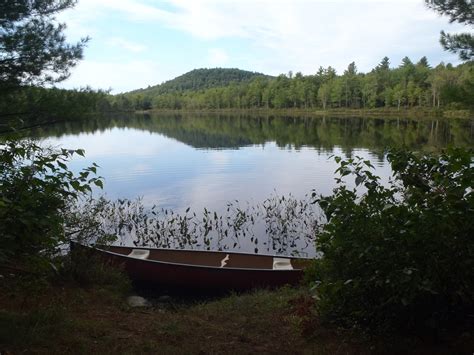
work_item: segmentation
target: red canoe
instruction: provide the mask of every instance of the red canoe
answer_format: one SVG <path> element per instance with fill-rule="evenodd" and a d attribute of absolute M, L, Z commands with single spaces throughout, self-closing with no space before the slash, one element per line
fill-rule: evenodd
<path fill-rule="evenodd" d="M 250 254 L 232 252 L 162 249 L 157 249 L 141 247 L 104 246 L 87 247 L 82 245 L 74 244 L 88 249 L 99 256 L 104 260 L 115 265 L 121 265 L 133 281 L 142 285 L 178 288 L 187 288 L 199 290 L 246 290 L 258 287 L 275 287 L 298 284 L 302 277 L 304 265 L 308 263 L 309 259 L 300 259 L 288 257 Z"/>

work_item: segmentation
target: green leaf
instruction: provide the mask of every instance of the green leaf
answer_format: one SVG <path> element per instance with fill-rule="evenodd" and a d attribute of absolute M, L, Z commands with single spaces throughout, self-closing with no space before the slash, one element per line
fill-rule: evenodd
<path fill-rule="evenodd" d="M 74 180 L 75 181 L 71 181 L 70 184 L 73 189 L 77 191 L 80 190 L 80 184 L 79 182 Z"/>
<path fill-rule="evenodd" d="M 365 181 L 365 176 L 359 175 L 358 175 L 355 180 L 356 187 L 357 186 L 358 186 Z"/>

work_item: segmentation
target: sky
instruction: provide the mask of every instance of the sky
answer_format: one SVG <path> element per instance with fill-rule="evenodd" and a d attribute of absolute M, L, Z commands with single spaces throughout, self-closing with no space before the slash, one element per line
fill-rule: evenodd
<path fill-rule="evenodd" d="M 95 89 L 111 89 L 113 94 L 159 84 L 196 68 L 236 68 L 276 75 L 291 71 L 314 74 L 320 66 L 332 66 L 341 74 L 353 60 L 360 72 L 368 72 L 379 63 L 384 56 L 388 56 L 393 67 L 398 66 L 405 55 L 415 62 L 425 55 L 432 66 L 442 62 L 459 63 L 456 55 L 443 51 L 439 43 L 439 31 L 459 32 L 465 29 L 463 25 L 448 23 L 448 19 L 426 8 L 423 0 L 237 0 L 79 0 L 76 6 L 59 14 L 56 19 L 67 24 L 67 40 L 74 41 L 87 36 L 91 38 L 84 52 L 84 58 L 72 71 L 72 76 L 59 86 L 67 88 L 91 87 Z"/>

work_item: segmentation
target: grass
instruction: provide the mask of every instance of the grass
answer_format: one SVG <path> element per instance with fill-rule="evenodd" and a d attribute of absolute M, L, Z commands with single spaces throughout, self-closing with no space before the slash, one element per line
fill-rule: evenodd
<path fill-rule="evenodd" d="M 133 309 L 106 289 L 97 288 L 89 289 L 49 286 L 36 293 L 34 299 L 24 298 L 18 288 L 6 293 L 0 299 L 0 351 L 46 353 L 183 353 L 191 354 L 208 353 L 232 353 L 249 354 L 257 351 L 265 353 L 295 352 L 295 348 L 311 350 L 313 345 L 306 343 L 299 330 L 299 317 L 291 311 L 290 300 L 300 294 L 303 290 L 285 289 L 274 292 L 264 290 L 242 295 L 231 295 L 217 300 L 180 304 L 165 308 Z"/>
<path fill-rule="evenodd" d="M 27 344 L 34 344 L 39 348 L 46 347 L 49 343 L 48 338 L 61 338 L 68 334 L 72 324 L 61 307 L 48 307 L 46 308 L 33 310 L 25 313 L 19 312 L 0 311 L 0 344 L 5 344 L 9 343 L 13 348 L 20 349 Z"/>
<path fill-rule="evenodd" d="M 72 283 L 63 284 L 39 283 L 33 286 L 30 280 L 8 277 L 0 280 L 0 353 L 35 353 L 62 354 L 66 353 L 175 354 L 249 354 L 257 353 L 326 354 L 415 353 L 439 354 L 458 353 L 471 349 L 474 343 L 472 334 L 464 334 L 441 345 L 430 340 L 406 337 L 380 338 L 370 338 L 359 331 L 320 324 L 314 310 L 314 300 L 305 288 L 284 288 L 272 291 L 260 290 L 245 294 L 234 294 L 211 300 L 175 302 L 167 306 L 157 302 L 152 308 L 131 308 L 125 303 L 126 294 L 114 288 L 97 286 L 84 288 Z"/>

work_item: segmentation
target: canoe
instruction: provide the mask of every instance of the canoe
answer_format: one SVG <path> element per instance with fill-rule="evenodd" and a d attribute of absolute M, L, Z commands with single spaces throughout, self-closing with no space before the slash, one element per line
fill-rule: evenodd
<path fill-rule="evenodd" d="M 91 252 L 110 264 L 117 265 L 123 268 L 134 283 L 152 287 L 161 287 L 177 289 L 191 289 L 204 291 L 215 290 L 246 290 L 254 288 L 273 288 L 285 285 L 295 285 L 299 283 L 303 275 L 304 266 L 310 260 L 280 256 L 250 254 L 234 252 L 162 249 L 139 247 L 109 246 L 90 246 L 74 243 L 73 247 L 87 248 Z"/>

